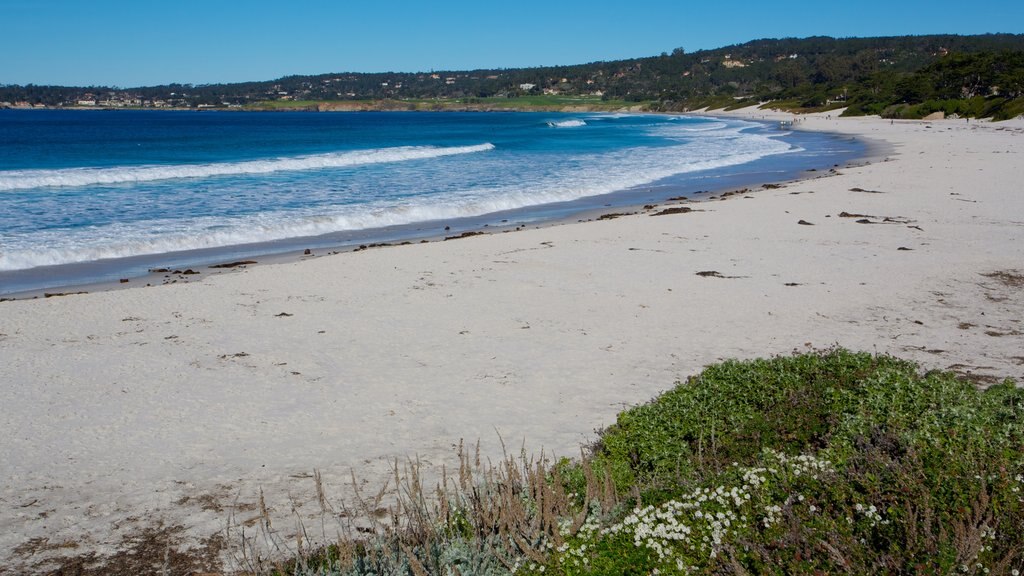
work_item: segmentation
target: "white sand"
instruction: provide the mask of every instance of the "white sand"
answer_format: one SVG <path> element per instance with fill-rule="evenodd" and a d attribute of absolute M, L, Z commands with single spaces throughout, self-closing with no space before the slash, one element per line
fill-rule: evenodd
<path fill-rule="evenodd" d="M 895 147 L 888 160 L 785 186 L 690 206 L 703 211 L 658 217 L 646 215 L 396 248 L 385 248 L 232 272 L 194 283 L 0 304 L 0 565 L 13 573 L 36 569 L 44 558 L 124 549 L 125 539 L 148 525 L 182 526 L 185 545 L 223 530 L 231 511 L 241 523 L 259 514 L 252 508 L 262 486 L 277 527 L 288 529 L 318 512 L 311 472 L 320 469 L 333 498 L 343 498 L 351 469 L 372 487 L 386 474 L 388 458 L 418 455 L 427 463 L 449 462 L 458 439 L 483 439 L 486 454 L 498 455 L 497 430 L 509 445 L 572 456 L 625 406 L 645 401 L 717 359 L 781 354 L 834 344 L 913 359 L 928 367 L 1024 380 L 1024 290 L 983 274 L 1024 268 L 1024 122 L 897 122 L 875 119 L 830 119 L 818 114 L 799 123 L 798 128 L 830 130 L 887 141 Z M 837 216 L 843 212 L 869 215 L 873 225 Z M 699 271 L 716 271 L 727 278 L 697 276 Z"/>

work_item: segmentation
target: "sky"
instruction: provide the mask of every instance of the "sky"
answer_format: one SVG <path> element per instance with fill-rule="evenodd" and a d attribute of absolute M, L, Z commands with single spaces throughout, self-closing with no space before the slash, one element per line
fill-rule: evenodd
<path fill-rule="evenodd" d="M 759 39 L 823 35 L 837 37 L 936 34 L 1024 33 L 1024 1 L 995 0 L 974 4 L 944 0 L 882 0 L 799 2 L 784 0 L 761 1 L 619 0 L 405 1 L 300 0 L 296 2 L 253 0 L 229 2 L 221 0 L 0 0 L 0 84 L 137 87 L 172 83 L 193 84 L 271 80 L 285 75 L 342 72 L 417 72 L 558 65 L 658 55 L 680 47 L 689 52 Z"/>

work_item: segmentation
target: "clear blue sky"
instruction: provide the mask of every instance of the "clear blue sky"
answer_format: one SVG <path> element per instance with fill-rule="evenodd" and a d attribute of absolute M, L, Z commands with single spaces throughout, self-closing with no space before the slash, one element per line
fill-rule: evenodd
<path fill-rule="evenodd" d="M 178 0 L 0 0 L 0 84 L 106 85 L 128 87 L 176 82 L 193 84 L 275 79 L 284 75 L 353 71 L 357 72 L 420 71 L 569 64 L 654 55 L 680 47 L 691 51 L 770 37 L 825 35 L 840 37 L 948 33 L 1024 32 L 1024 0 L 992 0 L 987 2 L 891 0 L 797 2 L 781 0 L 759 2 L 663 0 L 628 1 L 528 0 L 466 2 L 461 0 L 266 1 Z"/>

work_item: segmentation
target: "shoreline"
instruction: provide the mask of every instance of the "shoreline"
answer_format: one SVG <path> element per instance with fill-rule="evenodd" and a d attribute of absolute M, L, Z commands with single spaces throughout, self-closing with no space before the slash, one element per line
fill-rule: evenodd
<path fill-rule="evenodd" d="M 799 146 L 804 143 L 794 139 L 790 143 L 799 148 L 798 156 L 805 155 L 804 161 L 789 159 L 789 154 L 768 156 L 740 165 L 681 174 L 640 187 L 568 201 L 446 220 L 425 221 L 379 228 L 340 231 L 314 236 L 288 238 L 249 244 L 154 254 L 144 254 L 113 259 L 46 266 L 20 270 L 0 271 L 0 282 L 8 286 L 0 290 L 0 302 L 77 295 L 84 293 L 199 281 L 234 267 L 282 263 L 367 249 L 439 241 L 481 233 L 518 232 L 525 229 L 567 224 L 600 217 L 605 213 L 642 212 L 645 206 L 669 203 L 678 198 L 700 201 L 721 194 L 767 183 L 778 184 L 819 176 L 830 169 L 876 160 L 885 156 L 887 149 L 882 144 L 859 140 L 857 152 L 841 151 L 840 136 L 825 134 L 820 150 L 808 150 Z M 760 131 L 771 130 L 775 121 L 750 118 Z"/>
<path fill-rule="evenodd" d="M 25 111 L 87 111 L 110 112 L 130 111 L 181 112 L 231 112 L 309 113 L 356 112 L 549 112 L 574 113 L 629 113 L 652 114 L 686 114 L 690 112 L 661 112 L 644 110 L 648 103 L 627 106 L 611 105 L 606 107 L 589 105 L 571 104 L 546 106 L 540 105 L 501 106 L 443 101 L 426 106 L 424 102 L 415 102 L 411 103 L 398 100 L 381 100 L 379 101 L 360 101 L 353 103 L 345 101 L 323 101 L 301 106 L 272 106 L 256 104 L 245 107 L 223 107 L 201 108 L 179 107 L 111 107 L 87 106 L 0 107 L 0 110 Z"/>
<path fill-rule="evenodd" d="M 296 521 L 319 522 L 315 470 L 332 502 L 352 499 L 351 474 L 370 495 L 391 476 L 391 461 L 417 457 L 430 470 L 454 463 L 453 445 L 480 438 L 483 457 L 501 456 L 502 446 L 571 457 L 624 407 L 645 401 L 717 359 L 765 356 L 834 345 L 904 357 L 930 369 L 951 369 L 982 383 L 1006 376 L 1024 383 L 1024 219 L 1024 199 L 1015 188 L 1024 177 L 1024 122 L 889 121 L 812 115 L 800 119 L 797 129 L 824 130 L 888 142 L 893 148 L 880 160 L 746 194 L 685 205 L 693 211 L 659 216 L 643 214 L 357 253 L 248 268 L 195 283 L 3 303 L 0 319 L 0 380 L 10 383 L 0 393 L 9 415 L 0 425 L 0 459 L 7 464 L 0 493 L 0 564 L 12 573 L 42 571 L 62 558 L 128 553 L 146 529 L 177 527 L 169 545 L 220 555 L 226 572 L 235 552 L 225 517 L 242 526 L 257 520 L 262 496 L 282 540 L 288 541 Z"/>

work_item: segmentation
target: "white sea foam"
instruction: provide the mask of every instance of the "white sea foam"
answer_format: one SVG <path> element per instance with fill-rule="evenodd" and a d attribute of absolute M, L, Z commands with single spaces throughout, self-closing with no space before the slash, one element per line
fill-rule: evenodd
<path fill-rule="evenodd" d="M 727 123 L 721 122 L 709 122 L 696 125 L 686 125 L 688 126 L 677 128 L 687 132 L 702 132 L 720 130 L 729 126 Z"/>
<path fill-rule="evenodd" d="M 555 121 L 551 121 L 547 122 L 548 126 L 556 128 L 565 128 L 580 127 L 588 125 L 585 121 L 577 119 L 572 119 L 571 120 Z"/>
<path fill-rule="evenodd" d="M 352 202 L 352 197 L 337 195 L 328 204 L 315 203 L 299 208 L 281 208 L 253 214 L 181 217 L 122 222 L 74 229 L 49 228 L 7 238 L 0 253 L 0 271 L 70 263 L 236 245 L 473 216 L 590 197 L 645 186 L 670 176 L 742 164 L 771 155 L 795 151 L 789 144 L 761 132 L 746 130 L 757 124 L 709 121 L 699 135 L 694 135 L 692 122 L 654 125 L 647 132 L 677 145 L 649 147 L 643 146 L 578 157 L 573 163 L 551 165 L 543 169 L 523 168 L 514 156 L 497 156 L 462 166 L 459 177 L 441 183 L 429 194 L 416 194 L 410 181 L 400 179 L 413 193 L 388 194 L 373 201 Z M 454 148 L 393 148 L 376 151 L 392 160 L 492 150 L 491 144 L 477 146 Z M 345 165 L 372 162 L 373 154 L 344 158 Z M 323 156 L 286 159 L 279 162 L 304 162 L 316 157 L 323 166 Z M 323 186 L 324 180 L 313 178 L 310 186 Z"/>
<path fill-rule="evenodd" d="M 0 253 L 0 270 L 12 270 L 113 258 L 228 246 L 398 225 L 473 216 L 600 195 L 647 185 L 670 176 L 740 164 L 792 150 L 788 144 L 762 135 L 738 134 L 742 127 L 731 126 L 720 134 L 721 140 L 715 145 L 703 140 L 700 146 L 686 145 L 618 151 L 603 155 L 582 169 L 567 170 L 533 181 L 504 182 L 485 187 L 478 186 L 426 196 L 410 196 L 403 199 L 384 199 L 374 202 L 266 212 L 242 216 L 224 216 L 140 221 L 87 228 L 69 235 L 67 230 L 37 231 L 19 239 Z"/>
<path fill-rule="evenodd" d="M 51 170 L 17 170 L 0 172 L 0 191 L 23 190 L 47 187 L 74 187 L 96 185 L 149 182 L 158 180 L 264 174 L 286 171 L 301 171 L 407 161 L 489 151 L 495 148 L 493 144 L 485 143 L 477 145 L 452 147 L 416 146 L 371 149 L 312 155 L 236 162 L 162 166 L 156 165 L 102 168 L 75 168 Z"/>

